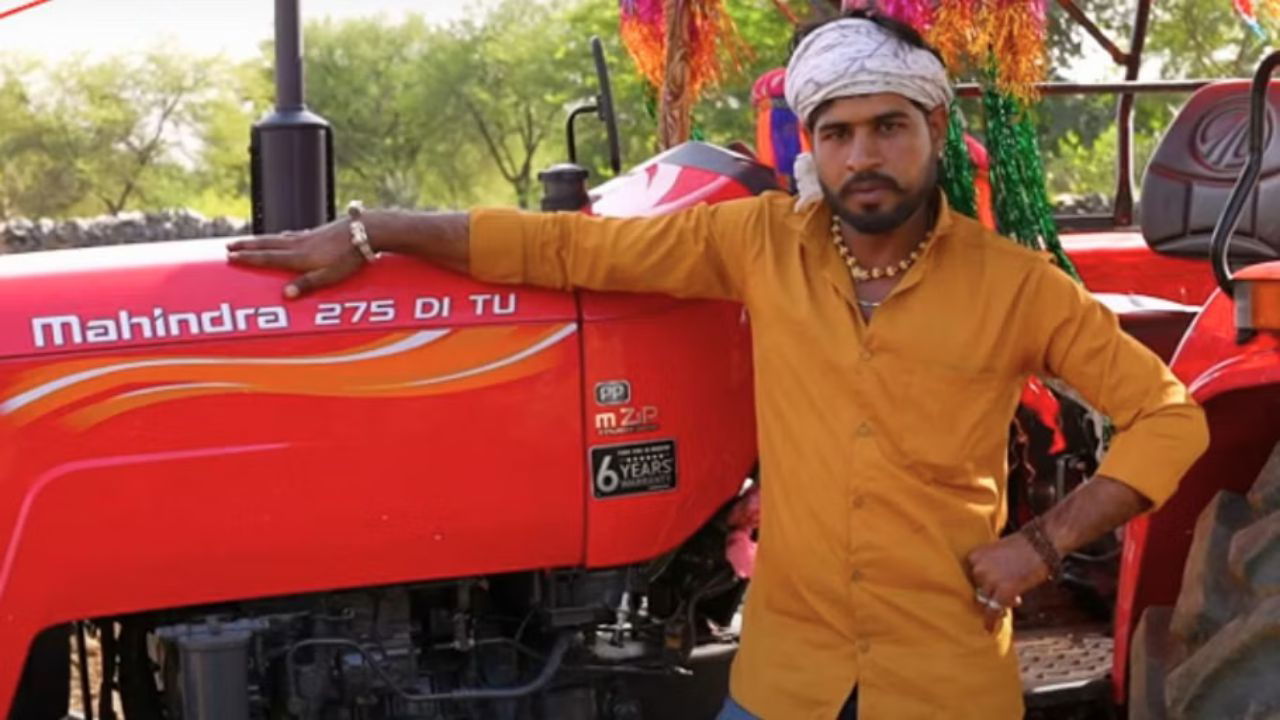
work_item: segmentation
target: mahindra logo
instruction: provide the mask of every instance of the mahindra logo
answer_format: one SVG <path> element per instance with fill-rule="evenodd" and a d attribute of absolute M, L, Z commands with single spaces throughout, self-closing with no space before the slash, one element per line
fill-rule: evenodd
<path fill-rule="evenodd" d="M 46 3 L 52 0 L 0 0 L 0 19 L 10 16 Z"/>
<path fill-rule="evenodd" d="M 72 314 L 31 317 L 33 342 L 36 348 L 74 346 L 83 344 L 116 343 L 135 339 L 174 338 L 262 330 L 288 329 L 289 325 L 288 311 L 282 306 L 250 307 L 235 307 L 225 302 L 214 308 L 202 311 L 173 312 L 157 307 L 150 313 L 133 313 L 125 309 L 106 316 L 88 318 Z"/>
<path fill-rule="evenodd" d="M 1235 176 L 1248 160 L 1249 110 L 1249 98 L 1234 98 L 1219 104 L 1212 112 L 1203 117 L 1196 127 L 1193 139 L 1195 153 L 1201 162 L 1210 169 L 1226 175 Z M 1269 144 L 1273 125 L 1269 108 L 1264 115 L 1264 148 Z"/>

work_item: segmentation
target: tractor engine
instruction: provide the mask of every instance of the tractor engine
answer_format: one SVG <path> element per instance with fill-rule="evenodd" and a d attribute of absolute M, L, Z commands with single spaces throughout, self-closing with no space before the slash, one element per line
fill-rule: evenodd
<path fill-rule="evenodd" d="M 727 635 L 743 588 L 723 558 L 724 527 L 714 521 L 681 549 L 648 564 L 607 570 L 519 573 L 420 585 L 362 589 L 118 618 L 101 622 L 104 652 L 115 656 L 124 714 L 131 720 L 263 720 L 288 717 L 302 720 L 413 719 L 432 720 L 638 719 L 639 705 L 624 682 L 628 676 L 677 674 L 696 646 Z"/>
<path fill-rule="evenodd" d="M 1034 517 L 1045 513 L 1096 472 L 1105 449 L 1106 421 L 1067 388 L 1035 380 L 1029 388 L 1011 426 L 1009 453 L 1009 508 L 1006 532 L 1013 532 Z M 1050 627 L 1093 622 L 1109 622 L 1116 594 L 1122 530 L 1118 530 L 1065 557 L 1061 583 L 1038 587 L 1015 612 L 1021 628 Z"/>

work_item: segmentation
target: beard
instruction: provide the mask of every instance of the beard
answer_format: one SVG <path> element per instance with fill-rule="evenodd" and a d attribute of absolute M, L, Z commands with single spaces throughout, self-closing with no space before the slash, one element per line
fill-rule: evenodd
<path fill-rule="evenodd" d="M 846 180 L 838 191 L 834 191 L 824 183 L 819 182 L 825 199 L 835 215 L 859 233 L 877 235 L 888 233 L 898 228 L 917 212 L 937 191 L 938 168 L 936 163 L 930 163 L 926 171 L 926 177 L 918 190 L 911 192 L 903 189 L 897 181 L 886 175 L 873 171 L 858 173 Z M 889 207 L 868 212 L 856 212 L 845 205 L 845 199 L 855 184 L 876 182 L 901 198 L 897 203 Z"/>

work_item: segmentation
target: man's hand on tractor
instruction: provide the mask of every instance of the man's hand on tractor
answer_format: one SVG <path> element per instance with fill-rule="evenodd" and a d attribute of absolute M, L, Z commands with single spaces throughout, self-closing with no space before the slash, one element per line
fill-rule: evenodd
<path fill-rule="evenodd" d="M 299 274 L 284 287 L 284 296 L 292 299 L 317 289 L 338 283 L 353 275 L 372 259 L 374 251 L 387 251 L 410 255 L 444 268 L 466 273 L 470 266 L 469 217 L 466 213 L 439 213 L 383 211 L 353 212 L 351 218 L 344 218 L 310 230 L 288 232 L 228 243 L 228 260 L 234 264 L 291 271 Z M 353 233 L 353 226 L 357 221 L 363 225 L 364 234 Z"/>
<path fill-rule="evenodd" d="M 1107 477 L 1098 476 L 1078 487 L 1044 515 L 1036 518 L 1015 533 L 971 552 L 966 559 L 966 569 L 975 589 L 975 600 L 983 610 L 988 630 L 993 630 L 1008 609 L 1020 606 L 1023 594 L 1048 579 L 1055 579 L 1060 571 L 1062 557 L 1113 530 L 1152 506 L 1148 499 L 1124 483 Z"/>
<path fill-rule="evenodd" d="M 291 299 L 316 289 L 335 284 L 353 275 L 367 262 L 350 239 L 349 221 L 342 219 L 308 231 L 288 232 L 232 242 L 228 246 L 228 260 L 235 264 L 292 271 L 300 274 L 285 286 L 284 295 Z"/>

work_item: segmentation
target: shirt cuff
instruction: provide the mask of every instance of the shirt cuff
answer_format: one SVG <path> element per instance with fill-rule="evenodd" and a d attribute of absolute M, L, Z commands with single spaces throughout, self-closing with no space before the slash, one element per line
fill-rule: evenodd
<path fill-rule="evenodd" d="M 481 281 L 505 284 L 520 284 L 526 282 L 524 251 L 527 243 L 523 235 L 529 224 L 523 222 L 520 211 L 508 209 L 475 209 L 469 213 L 469 243 L 470 275 Z"/>
<path fill-rule="evenodd" d="M 1172 469 L 1160 467 L 1160 460 L 1154 460 L 1150 451 L 1144 452 L 1138 447 L 1142 444 L 1129 442 L 1121 434 L 1116 437 L 1095 475 L 1121 482 L 1146 498 L 1152 503 L 1151 511 L 1158 509 L 1170 498 L 1177 489 L 1182 473 Z"/>

